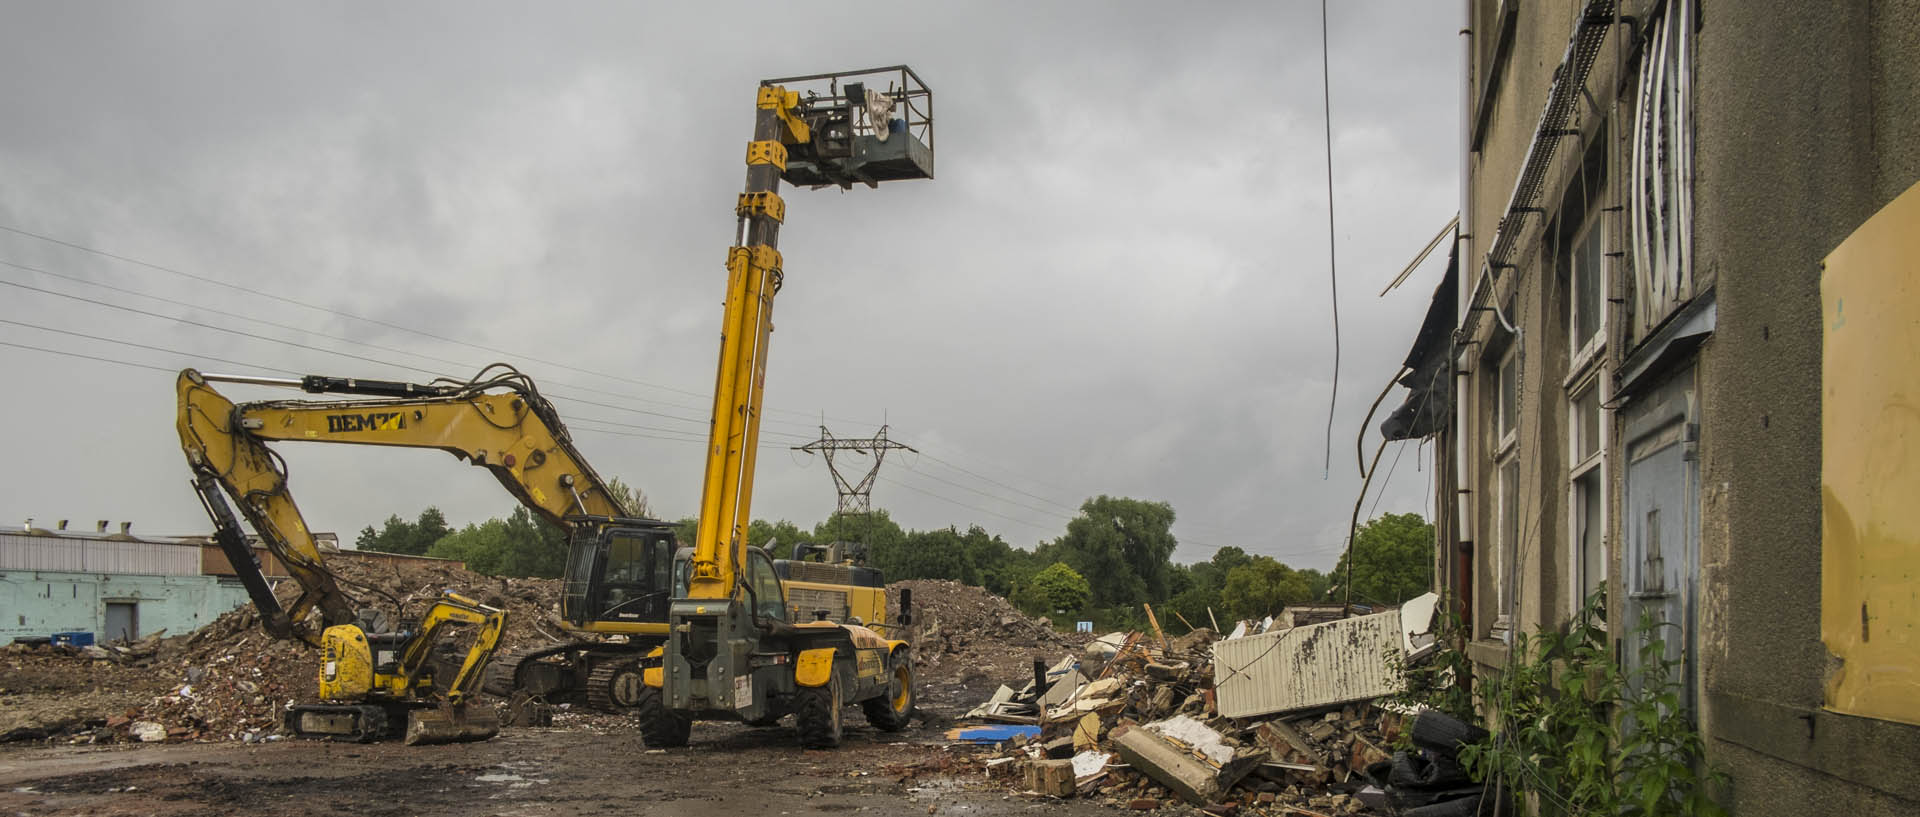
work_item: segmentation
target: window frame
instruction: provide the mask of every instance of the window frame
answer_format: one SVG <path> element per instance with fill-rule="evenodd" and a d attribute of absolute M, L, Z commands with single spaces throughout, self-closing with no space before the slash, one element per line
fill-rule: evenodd
<path fill-rule="evenodd" d="M 1496 561 L 1492 566 L 1495 577 L 1495 613 L 1489 636 L 1511 642 L 1517 610 L 1517 584 L 1522 507 L 1520 464 L 1519 459 L 1510 448 L 1494 461 L 1497 493 L 1496 514 L 1497 546 L 1494 552 Z"/>
<path fill-rule="evenodd" d="M 1610 518 L 1610 490 L 1607 457 L 1611 440 L 1611 423 L 1608 417 L 1609 381 L 1601 365 L 1592 365 L 1567 388 L 1568 419 L 1566 488 L 1568 537 L 1567 562 L 1569 613 L 1577 613 L 1596 584 L 1607 585 L 1612 575 L 1609 542 L 1613 531 Z M 1600 552 L 1598 577 L 1588 576 L 1583 537 L 1590 524 L 1599 526 L 1593 544 Z M 1594 425 L 1595 440 L 1585 440 L 1581 403 L 1591 396 L 1598 416 Z M 1585 519 L 1585 487 L 1580 483 L 1590 477 L 1597 487 L 1597 519 Z M 1580 455 L 1584 447 L 1591 450 L 1584 456 Z"/>
<path fill-rule="evenodd" d="M 1501 353 L 1495 366 L 1494 387 L 1494 401 L 1495 415 L 1493 452 L 1496 458 L 1509 455 L 1517 443 L 1520 394 L 1520 381 L 1518 343 L 1514 343 Z"/>
<path fill-rule="evenodd" d="M 1566 255 L 1562 260 L 1568 272 L 1567 324 L 1570 380 L 1583 378 L 1598 357 L 1604 353 L 1609 327 L 1608 299 L 1611 266 L 1605 245 L 1602 213 L 1595 211 L 1582 223 L 1566 246 Z M 1599 279 L 1594 284 L 1598 293 L 1593 305 L 1595 311 L 1593 331 L 1584 338 L 1579 335 L 1581 316 L 1579 294 L 1582 281 L 1590 275 Z M 1590 240 L 1594 246 L 1591 260 L 1587 259 L 1582 251 Z M 1595 264 L 1596 269 L 1586 270 L 1584 262 Z"/>

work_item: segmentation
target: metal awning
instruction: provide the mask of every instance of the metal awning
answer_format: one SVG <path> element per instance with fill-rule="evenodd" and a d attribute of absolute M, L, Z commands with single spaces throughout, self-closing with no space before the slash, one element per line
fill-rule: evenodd
<path fill-rule="evenodd" d="M 1435 290 L 1428 310 L 1412 347 L 1403 363 L 1406 373 L 1397 382 L 1410 391 L 1407 397 L 1381 424 L 1380 431 L 1387 440 L 1394 441 L 1427 437 L 1444 427 L 1453 411 L 1452 382 L 1450 364 L 1458 281 L 1458 243 L 1456 239 L 1443 279 Z"/>

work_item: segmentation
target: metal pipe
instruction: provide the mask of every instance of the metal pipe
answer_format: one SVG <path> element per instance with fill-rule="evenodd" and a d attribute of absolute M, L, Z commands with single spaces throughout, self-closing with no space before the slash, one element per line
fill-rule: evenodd
<path fill-rule="evenodd" d="M 282 378 L 242 375 L 233 375 L 202 373 L 202 377 L 205 381 L 280 387 L 303 388 L 303 381 L 299 378 Z"/>
<path fill-rule="evenodd" d="M 1453 356 L 1455 413 L 1453 436 L 1455 520 L 1451 557 L 1461 569 L 1459 592 L 1463 625 L 1470 628 L 1472 581 L 1469 556 L 1461 547 L 1472 542 L 1471 495 L 1463 490 L 1471 484 L 1468 397 L 1471 381 L 1463 352 Z M 1474 61 L 1473 0 L 1462 0 L 1461 52 L 1459 197 L 1460 203 L 1457 258 L 1462 268 L 1473 263 L 1473 199 L 1471 186 L 1473 77 Z M 1470 316 L 1469 308 L 1479 288 L 1480 278 L 1475 275 L 1473 286 L 1457 288 L 1460 323 Z"/>

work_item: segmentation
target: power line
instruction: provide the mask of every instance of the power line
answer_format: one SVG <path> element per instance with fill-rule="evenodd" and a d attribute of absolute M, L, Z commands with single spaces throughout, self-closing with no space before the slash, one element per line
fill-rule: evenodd
<path fill-rule="evenodd" d="M 1400 460 L 1405 450 L 1404 440 L 1401 445 L 1397 448 L 1395 457 L 1391 464 L 1373 504 L 1369 509 L 1367 516 L 1371 519 L 1375 517 L 1378 505 L 1383 497 Z"/>
<path fill-rule="evenodd" d="M 703 444 L 707 441 L 693 432 L 590 417 L 573 417 L 567 421 L 570 426 L 591 432 L 637 438 Z M 0 318 L 1 323 L 196 359 L 207 360 L 297 376 L 299 372 L 269 365 L 199 354 L 175 349 Z M 1020 508 L 1071 521 L 1078 514 L 1066 514 L 1022 503 L 915 469 L 914 473 L 937 482 Z M 175 369 L 24 344 L 0 341 L 6 346 L 170 373 L 176 373 Z M 894 480 L 886 480 L 890 483 L 963 507 L 1031 527 L 1048 530 L 1054 528 L 965 503 Z M 3 281 L 7 284 L 155 317 L 167 316 Z M 268 340 L 314 351 L 333 354 L 347 354 L 188 321 L 181 321 L 189 324 Z M 652 412 L 572 397 L 556 396 L 560 400 L 611 409 L 643 413 Z M 1004 484 L 958 468 L 937 458 L 926 455 L 935 461 L 1022 494 L 1029 495 Z M 659 433 L 649 434 L 594 427 L 591 423 L 596 423 Z M 1225 547 L 1187 538 L 1183 543 L 1216 550 Z M 761 448 L 779 448 L 775 443 L 760 443 Z M 682 434 L 687 436 L 660 436 L 660 434 Z M 778 435 L 784 432 L 767 432 Z"/>
<path fill-rule="evenodd" d="M 792 446 L 792 450 L 819 454 L 825 462 L 836 488 L 837 498 L 837 513 L 866 514 L 871 512 L 871 487 L 889 450 L 916 451 L 910 446 L 887 438 L 887 426 L 883 424 L 873 438 L 834 438 L 823 423 L 820 427 L 820 438 L 801 445 Z M 835 464 L 835 454 L 841 450 L 872 456 L 872 464 L 863 478 L 858 483 L 849 481 Z"/>
<path fill-rule="evenodd" d="M 0 284 L 131 313 L 185 324 L 224 333 L 261 340 L 307 350 L 337 355 L 384 366 L 390 366 L 437 376 L 446 376 L 441 373 L 413 366 L 332 350 L 328 350 L 278 338 L 217 326 L 188 319 L 134 308 L 10 281 L 0 280 Z"/>
<path fill-rule="evenodd" d="M 575 418 L 568 422 L 569 428 L 596 434 L 704 445 L 706 440 L 701 438 L 664 436 L 596 427 L 591 423 L 602 423 L 663 431 L 670 434 L 682 432 L 614 422 L 596 418 Z M 1058 530 L 1056 526 L 1032 522 L 967 503 L 890 478 L 882 478 L 889 484 L 963 508 L 981 513 L 1034 529 L 1051 532 Z M 172 374 L 178 369 L 0 340 L 2 346 Z M 191 358 L 202 357 L 191 353 L 106 338 L 93 338 L 100 340 L 175 354 Z M 1300 557 L 1323 552 L 1329 548 L 1315 550 L 1263 553 L 1252 551 L 1259 555 Z M 1218 551 L 1225 546 L 1192 539 L 1181 539 L 1180 544 Z M 262 369 L 292 374 L 291 371 L 251 363 L 213 358 L 204 358 Z M 972 489 L 946 481 L 920 471 L 915 473 L 968 490 Z M 783 447 L 772 443 L 759 443 L 760 448 L 776 449 Z M 1 318 L 0 322 L 32 326 Z M 57 330 L 48 330 L 70 334 L 81 334 Z M 983 494 L 991 498 L 1002 499 L 989 494 Z"/>
<path fill-rule="evenodd" d="M 200 328 L 381 365 L 392 366 L 437 377 L 452 377 L 449 373 L 370 357 L 192 320 L 187 318 L 139 309 L 104 301 L 0 279 L 0 284 L 97 306 L 180 323 Z M 706 426 L 709 421 L 655 411 L 588 400 L 558 392 L 551 395 L 557 398 L 599 407 L 691 423 L 697 426 Z M 271 366 L 258 366 L 210 356 L 146 347 L 209 360 L 297 375 L 302 373 Z M 261 323 L 294 332 L 308 332 L 303 329 L 245 316 L 209 309 L 216 314 Z M 626 398 L 645 400 L 636 396 L 549 381 L 549 386 L 554 385 Z M 310 334 L 387 351 L 410 353 L 321 333 Z M 69 277 L 0 259 L 0 264 L 61 278 Z M 135 295 L 193 308 L 193 305 L 136 292 L 128 292 Z M 796 439 L 806 439 L 800 435 L 769 429 L 764 433 Z M 44 327 L 34 327 L 57 332 L 66 331 Z M 136 346 L 140 344 L 109 340 Z M 462 365 L 454 361 L 444 361 L 456 365 Z M 437 359 L 422 355 L 415 356 Z"/>
<path fill-rule="evenodd" d="M 2 346 L 172 374 L 178 369 L 1 340 Z M 590 433 L 703 445 L 707 440 L 693 437 L 674 437 L 594 427 L 593 422 L 612 422 L 593 418 L 577 418 L 568 425 Z M 1054 527 L 1031 522 L 965 503 L 888 478 L 890 484 L 952 504 L 1040 530 L 1053 531 Z M 162 347 L 153 347 L 105 338 L 95 339 L 191 357 L 195 355 Z M 221 360 L 226 362 L 262 369 L 290 373 L 286 370 L 244 362 Z M 777 448 L 782 447 L 772 443 L 759 443 L 760 448 Z M 56 330 L 49 330 L 69 334 L 80 334 Z M 21 323 L 13 321 L 3 321 L 7 323 Z M 661 429 L 670 433 L 678 432 Z"/>
<path fill-rule="evenodd" d="M 158 371 L 171 374 L 178 373 L 175 369 L 85 354 L 5 341 L 0 341 L 0 345 L 58 355 Z"/>
<path fill-rule="evenodd" d="M 531 361 L 575 372 L 710 400 L 712 395 L 588 369 L 440 335 L 410 326 L 365 316 L 343 310 L 313 304 L 293 298 L 97 248 L 0 223 L 0 230 L 157 271 L 339 317 L 350 319 L 511 358 Z M 771 408 L 767 411 L 812 417 L 814 413 L 797 410 Z M 843 422 L 862 422 L 843 418 L 830 418 Z"/>
<path fill-rule="evenodd" d="M 274 321 L 246 314 L 222 310 L 203 304 L 169 298 L 20 263 L 0 259 L 0 265 L 123 294 L 293 332 L 311 335 L 334 341 L 422 359 L 466 370 L 478 370 L 481 366 L 475 363 L 444 358 L 408 349 L 397 348 Z M 632 394 L 608 391 L 566 382 L 542 378 L 542 382 L 551 386 L 558 386 L 696 412 L 704 410 L 700 408 Z M 698 423 L 708 422 L 692 418 L 676 418 Z M 799 422 L 782 420 L 777 422 L 798 426 Z"/>
<path fill-rule="evenodd" d="M 256 333 L 239 330 L 172 315 L 144 310 L 96 299 L 0 279 L 0 284 L 30 291 L 157 319 L 171 321 L 208 330 L 324 354 L 329 354 L 379 365 L 391 366 L 437 377 L 447 377 L 448 373 L 312 345 Z M 338 341 L 457 366 L 459 362 L 411 351 L 394 348 L 301 328 L 246 315 L 219 310 L 184 301 L 166 298 L 98 282 L 89 281 L 36 267 L 0 260 L 0 264 L 35 273 L 99 287 L 113 291 L 192 309 L 199 309 L 226 317 L 252 322 L 288 331 L 303 333 Z M 1073 511 L 1067 514 L 1036 507 L 951 481 L 929 473 L 917 471 L 927 478 L 1001 502 L 1028 510 L 1071 520 L 1078 511 L 1072 506 L 1029 492 L 931 455 L 926 455 L 937 463 L 974 478 L 1057 507 Z M 285 368 L 254 364 L 205 355 L 199 355 L 166 348 L 13 321 L 6 322 L 37 329 L 139 348 L 289 374 L 298 374 Z M 706 424 L 704 420 L 590 400 L 555 392 L 554 397 L 562 400 L 614 410 L 660 417 L 666 419 L 697 424 Z M 64 354 L 107 362 L 115 362 L 162 371 L 166 369 L 147 365 L 71 353 L 20 344 L 7 345 L 55 354 Z M 688 434 L 688 438 L 656 438 L 680 441 L 704 442 L 689 431 L 603 421 L 611 425 L 620 425 L 671 434 Z M 161 270 L 180 274 L 198 280 L 203 277 L 101 251 L 102 255 Z M 600 390 L 572 384 L 558 384 L 550 381 L 550 385 L 560 385 L 566 388 L 609 394 L 618 397 L 654 402 L 645 398 Z M 22 231 L 0 224 L 2 229 L 46 239 L 64 245 L 92 251 L 88 248 Z M 267 293 L 260 293 L 245 287 L 230 285 L 236 289 L 292 303 L 300 302 Z M 795 439 L 806 439 L 800 435 L 768 429 L 767 434 Z M 1014 520 L 1033 527 L 1034 523 L 1024 520 Z M 589 429 L 606 433 L 620 433 L 601 429 Z M 403 329 L 395 324 L 381 324 Z M 430 337 L 441 338 L 425 333 L 418 333 Z M 1011 519 L 994 512 L 993 515 Z M 633 381 L 652 386 L 641 381 Z"/>
<path fill-rule="evenodd" d="M 925 458 L 980 480 L 1068 511 L 1064 518 L 1071 519 L 1080 513 L 1080 506 L 1063 503 L 1019 488 L 967 469 L 930 454 L 919 452 L 919 456 L 913 459 Z M 1236 538 L 1254 538 L 1243 533 L 1189 520 L 1180 523 L 1190 528 Z M 1048 484 L 1031 478 L 1017 475 L 1009 469 L 973 458 L 984 465 L 1036 484 Z M 1022 505 L 1002 497 L 975 491 L 998 500 L 1043 513 L 1061 515 L 1048 510 Z M 921 474 L 938 479 L 910 464 L 909 469 Z M 1048 485 L 1060 490 L 1067 490 L 1055 485 Z"/>
<path fill-rule="evenodd" d="M 935 456 L 920 451 L 920 456 L 959 472 L 994 485 L 1020 494 L 1073 512 L 1078 513 L 1077 507 L 1054 501 L 1050 499 L 1015 487 L 959 466 Z M 910 470 L 918 470 L 909 465 Z"/>
<path fill-rule="evenodd" d="M 1054 527 L 1031 522 L 972 505 L 895 480 L 889 478 L 881 480 L 896 486 L 958 506 L 979 512 L 984 513 L 1038 530 L 1055 531 Z"/>
<path fill-rule="evenodd" d="M 643 425 L 590 417 L 572 417 L 565 421 L 570 425 L 577 422 L 590 422 L 627 428 L 652 431 L 671 434 L 687 435 L 686 439 L 691 441 L 705 443 L 708 439 L 697 432 L 684 430 Z M 764 448 L 778 448 L 778 444 L 762 442 L 759 447 Z"/>
<path fill-rule="evenodd" d="M 172 349 L 85 333 L 38 325 L 26 322 L 0 318 L 1 323 L 104 342 L 172 354 L 180 355 L 270 371 L 297 376 L 299 372 L 268 366 L 262 366 L 211 356 L 194 355 Z"/>
<path fill-rule="evenodd" d="M 0 265 L 132 296 L 293 332 L 316 336 L 330 340 L 431 361 L 470 371 L 481 369 L 479 364 L 448 359 L 411 350 L 392 347 L 269 320 L 255 316 L 222 310 L 201 304 L 154 295 L 127 288 L 57 272 L 43 268 L 0 259 Z M 546 378 L 540 379 L 548 388 L 555 386 L 697 412 L 704 409 L 621 392 L 614 392 Z M 671 415 L 658 412 L 641 412 L 703 425 L 709 420 Z M 772 420 L 779 423 L 798 427 L 804 425 L 795 421 Z"/>
<path fill-rule="evenodd" d="M 1003 497 L 951 481 L 930 473 L 909 467 L 910 471 L 928 479 L 977 494 L 984 497 L 1027 510 L 1069 520 L 1074 518 L 1079 514 L 1066 514 L 1013 501 Z"/>
<path fill-rule="evenodd" d="M 327 314 L 380 326 L 456 345 L 524 359 L 559 368 L 695 397 L 711 399 L 709 395 L 664 385 L 605 373 L 527 355 L 520 355 L 498 348 L 448 337 L 401 324 L 368 317 L 351 312 L 317 305 L 268 291 L 225 281 L 212 277 L 0 223 L 1 230 L 145 268 Z M 228 312 L 193 303 L 165 298 L 12 262 L 0 261 L 7 266 L 189 308 L 337 341 L 459 367 L 459 362 L 414 351 L 394 348 L 279 323 L 251 316 Z M 201 328 L 381 365 L 386 365 L 440 377 L 450 375 L 420 367 L 329 349 L 119 305 L 107 302 L 6 281 L 0 283 L 46 294 L 156 318 L 175 321 Z M 553 396 L 578 403 L 702 425 L 706 425 L 708 420 L 687 417 L 588 400 L 555 392 Z M 938 458 L 933 458 L 937 462 L 967 475 L 1046 503 L 1077 512 L 1077 508 L 1015 487 Z M 631 395 L 609 392 L 579 385 L 547 381 L 550 385 L 693 410 L 693 408 Z M 1045 513 L 1053 513 L 984 493 L 976 491 L 985 496 Z M 806 416 L 812 414 L 795 410 L 769 408 L 767 411 Z M 800 435 L 769 430 L 768 434 L 803 440 Z M 951 482 L 946 483 L 971 490 Z"/>

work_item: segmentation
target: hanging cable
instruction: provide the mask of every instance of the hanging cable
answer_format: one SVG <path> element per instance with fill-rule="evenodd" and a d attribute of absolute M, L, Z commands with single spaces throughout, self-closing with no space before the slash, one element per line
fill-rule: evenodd
<path fill-rule="evenodd" d="M 1333 157 L 1331 126 L 1327 10 L 1326 0 L 1321 1 L 1321 13 L 1323 74 L 1323 103 L 1325 136 L 1328 204 L 1329 277 L 1331 295 L 1333 332 L 1333 372 L 1325 439 L 1325 458 L 1323 464 L 1323 480 L 1330 475 L 1332 433 L 1337 403 L 1341 355 L 1337 275 L 1337 257 L 1334 204 Z"/>

